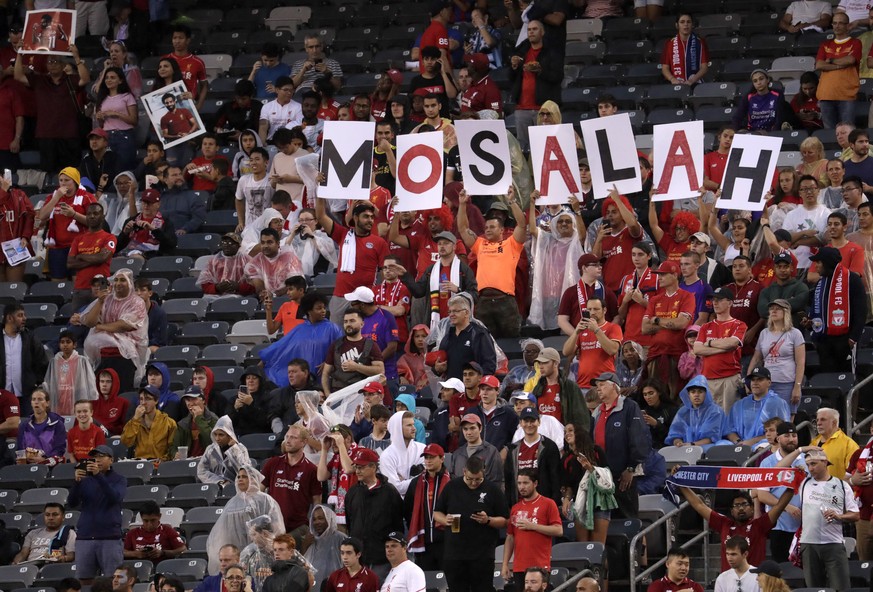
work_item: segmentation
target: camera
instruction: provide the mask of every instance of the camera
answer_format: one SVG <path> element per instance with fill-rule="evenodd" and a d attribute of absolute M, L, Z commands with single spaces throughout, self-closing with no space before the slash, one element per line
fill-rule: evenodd
<path fill-rule="evenodd" d="M 76 466 L 76 470 L 78 470 L 87 471 L 88 465 L 88 459 L 80 461 L 79 461 Z"/>

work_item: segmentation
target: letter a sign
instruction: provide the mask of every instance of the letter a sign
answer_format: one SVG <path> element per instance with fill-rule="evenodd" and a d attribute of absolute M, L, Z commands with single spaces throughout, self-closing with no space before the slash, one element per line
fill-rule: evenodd
<path fill-rule="evenodd" d="M 654 185 L 656 190 L 651 201 L 670 201 L 679 199 L 696 198 L 703 182 L 704 136 L 703 121 L 693 121 L 680 123 L 659 125 L 654 126 L 653 151 Z"/>

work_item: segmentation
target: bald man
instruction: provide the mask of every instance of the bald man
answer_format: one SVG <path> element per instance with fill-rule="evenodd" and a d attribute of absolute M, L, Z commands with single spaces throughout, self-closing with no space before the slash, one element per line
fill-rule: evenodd
<path fill-rule="evenodd" d="M 576 592 L 600 592 L 601 588 L 598 582 L 595 578 L 589 577 L 585 577 L 577 581 Z"/>

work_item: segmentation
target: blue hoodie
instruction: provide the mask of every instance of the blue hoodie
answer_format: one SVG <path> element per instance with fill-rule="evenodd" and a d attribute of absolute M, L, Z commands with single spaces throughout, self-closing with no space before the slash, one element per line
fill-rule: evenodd
<path fill-rule="evenodd" d="M 159 362 L 152 362 L 147 365 L 146 370 L 146 375 L 149 369 L 154 369 L 159 371 L 162 377 L 162 382 L 159 388 L 160 392 L 160 397 L 158 401 L 157 408 L 168 415 L 176 421 L 182 418 L 176 416 L 180 413 L 181 401 L 178 395 L 170 389 L 171 380 L 169 370 L 166 364 Z M 181 416 L 187 415 L 187 409 L 185 409 L 186 413 Z M 148 384 L 146 378 L 145 384 Z"/>
<path fill-rule="evenodd" d="M 760 401 L 755 401 L 754 397 L 750 395 L 735 402 L 724 422 L 722 431 L 725 436 L 732 433 L 737 434 L 741 440 L 744 440 L 764 435 L 764 429 L 763 422 L 775 417 L 779 417 L 786 422 L 790 420 L 790 411 L 787 403 L 770 389 Z"/>
<path fill-rule="evenodd" d="M 397 402 L 400 402 L 406 405 L 407 409 L 414 414 L 416 410 L 416 404 L 415 399 L 412 395 L 406 394 L 400 394 L 395 399 L 395 407 Z M 422 443 L 426 443 L 425 427 L 421 421 L 416 417 L 414 421 L 416 428 L 416 434 L 415 441 Z"/>
<path fill-rule="evenodd" d="M 722 409 L 714 401 L 706 379 L 702 374 L 692 378 L 686 386 L 680 393 L 680 398 L 683 404 L 673 420 L 665 443 L 670 446 L 675 439 L 680 439 L 684 442 L 690 443 L 706 438 L 711 439 L 712 443 L 703 447 L 710 446 L 722 438 L 722 427 L 725 420 L 725 415 Z M 697 408 L 693 407 L 688 392 L 688 387 L 705 387 L 706 393 L 703 403 Z"/>

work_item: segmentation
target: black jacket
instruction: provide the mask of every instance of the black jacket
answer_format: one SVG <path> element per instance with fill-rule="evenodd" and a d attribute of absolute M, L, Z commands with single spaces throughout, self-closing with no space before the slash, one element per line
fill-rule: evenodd
<path fill-rule="evenodd" d="M 560 452 L 556 444 L 548 438 L 542 435 L 537 452 L 537 466 L 539 474 L 537 488 L 537 492 L 546 497 L 553 499 L 561 507 L 561 472 L 562 468 Z M 518 493 L 516 483 L 518 471 L 518 453 L 519 441 L 508 445 L 507 457 L 504 467 L 506 486 L 506 496 L 510 507 L 518 501 Z"/>
<path fill-rule="evenodd" d="M 564 75 L 563 68 L 564 61 L 562 51 L 545 43 L 537 59 L 543 70 L 537 75 L 535 89 L 535 97 L 536 103 L 541 105 L 549 99 L 561 105 L 561 84 Z M 512 97 L 517 102 L 520 98 L 522 87 L 523 67 L 521 64 L 518 68 L 510 70 L 513 82 Z M 514 54 L 524 59 L 531 46 L 530 41 L 526 40 L 514 50 Z"/>
<path fill-rule="evenodd" d="M 177 238 L 173 224 L 168 218 L 163 217 L 163 226 L 159 229 L 152 230 L 150 234 L 159 243 L 159 247 L 157 251 L 144 253 L 145 256 L 164 255 L 171 255 L 177 244 Z M 121 250 L 127 247 L 131 239 L 131 235 L 139 230 L 136 226 L 132 227 L 129 233 L 125 233 L 123 229 L 130 222 L 135 222 L 136 217 L 132 217 L 125 220 L 121 230 L 118 234 L 118 243 L 117 250 Z"/>
<path fill-rule="evenodd" d="M 109 181 L 104 189 L 109 192 L 115 192 L 112 183 L 116 176 L 121 172 L 118 162 L 118 155 L 108 148 L 99 162 L 95 157 L 90 149 L 83 157 L 78 168 L 81 173 L 82 177 L 86 177 L 91 180 L 95 187 L 100 185 L 102 175 L 107 175 Z"/>
<path fill-rule="evenodd" d="M 433 267 L 440 262 L 436 262 L 427 267 L 422 274 L 420 279 L 416 280 L 412 273 L 407 272 L 400 279 L 403 284 L 407 287 L 411 295 L 418 298 L 430 296 L 430 279 Z M 459 271 L 460 279 L 460 283 L 459 287 L 460 291 L 469 293 L 472 296 L 474 303 L 478 300 L 478 286 L 475 273 L 465 262 L 461 261 Z"/>
<path fill-rule="evenodd" d="M 309 588 L 309 577 L 307 571 L 296 561 L 292 560 L 274 561 L 271 567 L 273 574 L 268 576 L 262 585 L 261 592 L 306 592 Z"/>
<path fill-rule="evenodd" d="M 49 362 L 49 358 L 42 344 L 35 336 L 33 332 L 25 328 L 20 334 L 22 341 L 21 380 L 23 393 L 21 395 L 29 399 L 31 392 L 44 381 Z M 6 385 L 5 362 L 0 367 L 0 388 Z M 6 360 L 5 339 L 0 338 L 0 359 Z"/>
<path fill-rule="evenodd" d="M 251 394 L 253 398 L 252 404 L 235 409 L 232 403 L 227 412 L 232 421 L 237 435 L 240 436 L 257 433 L 272 433 L 270 409 L 271 401 L 270 393 L 276 386 L 267 380 L 260 366 L 249 366 L 243 375 L 254 374 L 260 378 L 260 386 L 259 390 Z"/>
<path fill-rule="evenodd" d="M 424 507 L 426 515 L 426 519 L 424 523 L 425 534 L 424 535 L 425 545 L 429 546 L 433 544 L 442 545 L 444 537 L 442 528 L 437 528 L 433 520 L 433 506 L 428 504 L 425 499 Z M 412 514 L 414 507 L 415 494 L 421 479 L 427 475 L 427 471 L 423 471 L 411 481 L 403 500 L 403 513 L 404 519 L 408 525 L 411 521 Z M 448 483 L 451 478 L 444 466 L 439 476 L 442 483 Z"/>
<path fill-rule="evenodd" d="M 362 565 L 369 566 L 388 563 L 384 549 L 384 543 L 389 533 L 404 530 L 402 512 L 403 500 L 394 486 L 389 483 L 385 477 L 380 474 L 376 476 L 381 484 L 371 490 L 361 482 L 356 483 L 348 492 L 345 499 L 346 519 L 349 535 L 359 538 L 363 542 Z"/>

